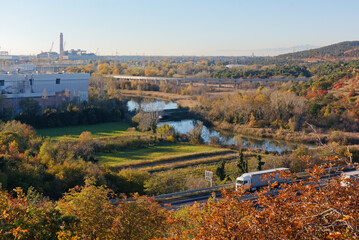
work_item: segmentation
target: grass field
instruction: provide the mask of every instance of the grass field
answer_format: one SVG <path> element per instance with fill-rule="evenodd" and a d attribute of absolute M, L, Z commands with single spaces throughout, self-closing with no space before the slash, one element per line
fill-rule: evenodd
<path fill-rule="evenodd" d="M 98 157 L 100 165 L 113 166 L 124 164 L 134 161 L 139 161 L 154 160 L 171 156 L 181 155 L 194 153 L 198 153 L 218 150 L 218 148 L 204 145 L 177 144 L 163 144 L 161 145 L 153 146 L 145 148 L 132 150 L 128 150 L 119 152 L 111 153 L 102 153 L 95 155 Z"/>
<path fill-rule="evenodd" d="M 130 127 L 128 124 L 120 122 L 112 122 L 110 123 L 105 123 L 90 125 L 71 126 L 67 127 L 56 128 L 38 129 L 37 132 L 40 136 L 49 137 L 56 139 L 64 138 L 70 140 L 77 140 L 80 134 L 84 131 L 88 131 L 92 133 L 92 137 L 96 138 L 105 137 L 112 137 L 129 134 L 141 134 L 140 132 L 134 131 L 127 132 L 126 130 Z"/>

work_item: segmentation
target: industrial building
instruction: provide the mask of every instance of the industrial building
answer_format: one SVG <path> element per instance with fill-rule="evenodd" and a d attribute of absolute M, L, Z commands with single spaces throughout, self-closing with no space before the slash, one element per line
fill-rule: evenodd
<path fill-rule="evenodd" d="M 64 44 L 63 35 L 64 34 L 60 33 L 60 53 L 59 55 L 60 59 L 71 60 L 96 60 L 97 58 L 97 56 L 93 53 L 88 53 L 84 50 L 79 49 L 75 50 L 73 49 L 66 51 L 64 49 Z"/>
<path fill-rule="evenodd" d="M 39 54 L 37 54 L 37 57 L 38 59 L 43 58 L 53 59 L 57 59 L 59 58 L 59 54 L 56 52 L 43 52 Z"/>
<path fill-rule="evenodd" d="M 0 51 L 0 60 L 20 60 L 20 57 L 19 56 L 9 55 L 10 54 L 6 51 Z"/>
<path fill-rule="evenodd" d="M 14 104 L 17 104 L 20 99 L 27 98 L 33 98 L 38 101 L 44 106 L 56 106 L 65 100 L 70 100 L 75 97 L 81 101 L 88 101 L 88 91 L 90 74 L 69 74 L 65 73 L 51 74 L 23 74 L 19 73 L 17 74 L 0 74 L 0 91 L 5 101 L 4 107 L 15 107 Z"/>
<path fill-rule="evenodd" d="M 99 58 L 93 53 L 87 53 L 86 50 L 77 49 L 77 50 L 72 49 L 68 51 L 65 51 L 64 54 L 63 59 L 68 60 L 95 60 Z"/>
<path fill-rule="evenodd" d="M 42 53 L 36 55 L 38 59 L 45 58 L 51 59 L 72 60 L 95 60 L 99 58 L 93 53 L 87 53 L 86 50 L 77 49 L 77 50 L 73 49 L 65 51 L 65 46 L 63 33 L 60 33 L 59 44 L 59 53 L 55 52 L 52 51 L 53 47 L 53 42 L 50 49 L 48 52 L 40 52 Z"/>

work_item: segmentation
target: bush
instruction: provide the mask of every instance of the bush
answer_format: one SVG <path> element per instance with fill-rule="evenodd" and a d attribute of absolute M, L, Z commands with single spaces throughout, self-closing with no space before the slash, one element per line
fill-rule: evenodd
<path fill-rule="evenodd" d="M 114 192 L 120 194 L 120 193 L 124 193 L 129 196 L 129 195 L 134 193 L 138 193 L 142 195 L 145 193 L 144 190 L 144 183 L 150 176 L 151 175 L 147 172 L 141 171 L 142 170 L 128 169 L 124 169 L 117 173 L 116 173 L 108 171 L 105 174 L 106 185 L 111 188 Z"/>
<path fill-rule="evenodd" d="M 175 142 L 176 140 L 173 136 L 169 136 L 165 139 L 170 142 Z"/>
<path fill-rule="evenodd" d="M 156 133 L 162 138 L 167 138 L 171 136 L 173 137 L 175 135 L 175 131 L 173 127 L 171 125 L 167 124 L 161 124 L 160 126 L 156 128 Z"/>
<path fill-rule="evenodd" d="M 153 195 L 157 195 L 169 193 L 176 192 L 183 190 L 184 183 L 186 182 L 187 177 L 183 175 L 175 174 L 177 172 L 171 171 L 167 171 L 165 172 L 161 172 L 151 176 L 151 178 L 146 181 L 145 184 L 145 190 L 147 194 Z"/>

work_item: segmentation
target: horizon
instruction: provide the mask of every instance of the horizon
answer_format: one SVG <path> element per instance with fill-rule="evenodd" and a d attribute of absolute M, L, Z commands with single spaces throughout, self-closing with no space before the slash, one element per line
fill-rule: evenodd
<path fill-rule="evenodd" d="M 129 55 L 96 55 L 98 56 L 102 56 L 107 57 L 105 56 L 127 57 L 181 57 L 274 57 L 283 54 L 303 51 L 315 49 L 328 46 L 331 45 L 336 44 L 338 43 L 335 43 L 324 46 L 315 46 L 307 44 L 307 45 L 296 46 L 292 47 L 282 48 L 273 48 L 263 49 L 241 50 L 236 50 L 239 51 L 248 52 L 248 55 L 149 55 L 145 54 Z M 270 52 L 279 51 L 280 53 L 273 55 L 253 55 L 255 51 L 259 52 L 266 51 Z M 39 53 L 35 53 L 36 54 L 16 54 L 16 55 L 21 56 L 34 56 Z M 77 49 L 65 49 L 65 51 L 72 50 L 79 50 Z M 54 51 L 51 52 L 54 52 L 59 53 L 59 51 L 52 50 Z M 5 50 L 1 50 L 0 48 L 0 52 L 3 51 L 8 52 Z M 8 54 L 11 55 L 15 55 L 9 52 Z M 40 53 L 44 53 L 47 51 L 42 51 Z M 87 53 L 92 53 L 88 51 L 87 51 Z M 85 49 L 80 49 L 83 50 L 87 50 Z M 292 50 L 295 49 L 295 51 Z"/>
<path fill-rule="evenodd" d="M 59 36 L 61 31 L 64 35 L 65 50 L 74 49 L 80 49 L 102 56 L 196 56 L 200 57 L 211 56 L 241 57 L 252 56 L 274 56 L 286 53 L 312 49 L 345 41 L 354 41 L 359 39 L 359 28 L 356 24 L 358 17 L 355 10 L 359 7 L 359 2 L 354 0 L 345 0 L 340 2 L 319 0 L 314 3 L 308 0 L 290 2 L 283 0 L 272 2 L 261 0 L 251 2 L 230 0 L 224 3 L 216 1 L 174 1 L 156 0 L 149 3 L 143 0 L 139 0 L 131 2 L 109 0 L 100 2 L 79 0 L 75 2 L 67 0 L 56 3 L 39 0 L 31 1 L 20 0 L 15 2 L 7 1 L 2 4 L 5 10 L 0 17 L 0 21 L 5 22 L 0 39 L 0 51 L 7 51 L 12 55 L 32 55 L 49 51 L 53 42 L 52 52 L 59 52 Z"/>

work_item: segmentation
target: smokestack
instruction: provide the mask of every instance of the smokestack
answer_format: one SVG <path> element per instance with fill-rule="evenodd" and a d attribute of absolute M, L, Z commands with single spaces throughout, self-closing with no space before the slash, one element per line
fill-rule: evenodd
<path fill-rule="evenodd" d="M 60 59 L 62 59 L 64 55 L 64 51 L 63 40 L 63 35 L 64 34 L 60 33 Z"/>

